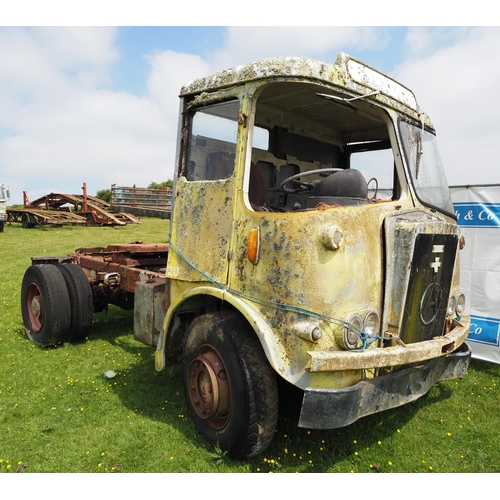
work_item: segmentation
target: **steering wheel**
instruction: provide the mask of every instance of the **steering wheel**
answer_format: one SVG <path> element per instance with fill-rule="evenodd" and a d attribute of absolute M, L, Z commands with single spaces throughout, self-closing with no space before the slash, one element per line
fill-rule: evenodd
<path fill-rule="evenodd" d="M 302 177 L 311 175 L 315 175 L 327 172 L 335 172 L 345 170 L 341 168 L 322 168 L 324 169 L 319 169 L 307 171 L 290 176 L 283 180 L 279 185 L 279 189 L 288 193 L 295 193 L 304 192 L 310 190 L 314 185 L 310 183 L 301 182 L 296 180 Z M 294 182 L 299 184 L 306 187 L 304 188 L 290 188 L 284 186 L 290 182 Z"/>
<path fill-rule="evenodd" d="M 376 201 L 378 192 L 378 179 L 374 177 L 372 177 L 367 183 L 368 189 L 370 184 L 373 181 L 375 185 L 374 192 L 373 196 L 369 198 L 368 199 L 373 202 Z"/>

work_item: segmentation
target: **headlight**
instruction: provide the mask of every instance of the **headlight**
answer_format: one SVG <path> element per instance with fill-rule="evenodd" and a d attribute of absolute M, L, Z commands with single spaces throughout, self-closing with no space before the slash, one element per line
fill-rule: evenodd
<path fill-rule="evenodd" d="M 465 295 L 463 293 L 458 296 L 458 297 L 456 305 L 456 312 L 458 316 L 461 316 L 463 313 L 465 309 L 465 305 L 466 301 Z"/>
<path fill-rule="evenodd" d="M 355 349 L 361 347 L 361 340 L 360 335 L 363 329 L 362 321 L 359 315 L 353 314 L 348 318 L 344 327 L 344 340 L 345 344 L 348 349 Z"/>
<path fill-rule="evenodd" d="M 450 296 L 447 309 L 447 317 L 450 317 L 454 315 L 456 311 L 457 301 L 457 299 L 454 295 Z"/>
<path fill-rule="evenodd" d="M 349 316 L 344 325 L 344 344 L 347 349 L 354 350 L 364 349 L 370 346 L 373 342 L 379 338 L 380 322 L 380 318 L 377 312 L 370 310 L 364 316 L 363 320 L 360 315 L 355 313 Z"/>
<path fill-rule="evenodd" d="M 369 311 L 364 320 L 364 332 L 370 337 L 378 334 L 380 327 L 380 319 L 378 315 L 375 311 Z"/>

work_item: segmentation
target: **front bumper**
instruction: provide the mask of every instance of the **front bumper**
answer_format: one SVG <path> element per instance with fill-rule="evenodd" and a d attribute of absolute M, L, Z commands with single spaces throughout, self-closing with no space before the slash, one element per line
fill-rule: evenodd
<path fill-rule="evenodd" d="M 309 388 L 305 389 L 299 421 L 299 427 L 314 429 L 332 429 L 346 426 L 365 416 L 385 410 L 400 406 L 415 400 L 427 393 L 436 382 L 444 380 L 463 378 L 470 362 L 471 352 L 468 345 L 463 343 L 458 350 L 448 355 L 418 363 L 400 371 L 376 378 L 362 381 L 353 386 L 342 389 L 323 389 Z"/>
<path fill-rule="evenodd" d="M 359 352 L 349 351 L 309 351 L 310 360 L 307 369 L 311 372 L 323 372 L 370 369 L 408 365 L 443 356 L 444 354 L 453 352 L 464 343 L 469 333 L 470 321 L 470 315 L 463 315 L 460 321 L 453 320 L 452 329 L 445 335 L 425 341 L 382 348 L 369 348 Z"/>

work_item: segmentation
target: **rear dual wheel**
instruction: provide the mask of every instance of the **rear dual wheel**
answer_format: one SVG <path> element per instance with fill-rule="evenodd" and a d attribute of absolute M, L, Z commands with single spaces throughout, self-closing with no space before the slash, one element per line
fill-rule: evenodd
<path fill-rule="evenodd" d="M 65 341 L 68 333 L 71 319 L 70 312 L 70 300 L 65 280 L 57 267 L 49 264 L 30 266 L 25 273 L 22 284 L 21 297 L 21 304 L 24 326 L 28 336 L 32 341 L 44 347 L 59 344 Z"/>
<path fill-rule="evenodd" d="M 87 337 L 93 322 L 94 307 L 92 290 L 85 271 L 77 265 L 73 264 L 65 264 L 56 267 L 64 277 L 70 299 L 71 317 L 68 339 L 73 342 L 81 341 Z"/>
<path fill-rule="evenodd" d="M 28 336 L 32 341 L 44 347 L 60 344 L 68 340 L 73 341 L 82 340 L 87 335 L 92 323 L 93 311 L 93 301 L 92 292 L 84 271 L 80 267 L 73 264 L 69 264 L 58 266 L 47 264 L 43 264 L 29 267 L 25 273 L 22 284 L 21 297 L 21 306 L 24 326 Z"/>
<path fill-rule="evenodd" d="M 183 361 L 183 378 L 186 401 L 193 420 L 197 429 L 208 441 L 226 451 L 231 458 L 246 459 L 263 452 L 271 442 L 276 428 L 278 409 L 278 393 L 275 373 L 269 364 L 258 339 L 249 324 L 240 314 L 231 312 L 217 312 L 203 315 L 194 320 L 189 329 L 185 343 Z"/>

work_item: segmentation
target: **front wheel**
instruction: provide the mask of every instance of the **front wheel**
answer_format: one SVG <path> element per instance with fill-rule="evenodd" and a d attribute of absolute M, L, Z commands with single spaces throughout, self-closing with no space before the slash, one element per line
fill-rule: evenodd
<path fill-rule="evenodd" d="M 70 299 L 65 281 L 57 266 L 46 264 L 41 265 L 32 265 L 27 269 L 23 278 L 21 293 L 21 307 L 24 326 L 28 336 L 32 341 L 44 347 L 61 343 L 65 341 L 70 327 Z"/>
<path fill-rule="evenodd" d="M 194 320 L 188 331 L 184 348 L 183 365 L 183 378 L 186 401 L 197 430 L 210 442 L 228 453 L 231 458 L 246 459 L 263 452 L 271 442 L 276 428 L 278 409 L 278 393 L 275 373 L 269 364 L 258 339 L 250 326 L 240 314 L 229 312 L 218 312 L 202 315 Z"/>

